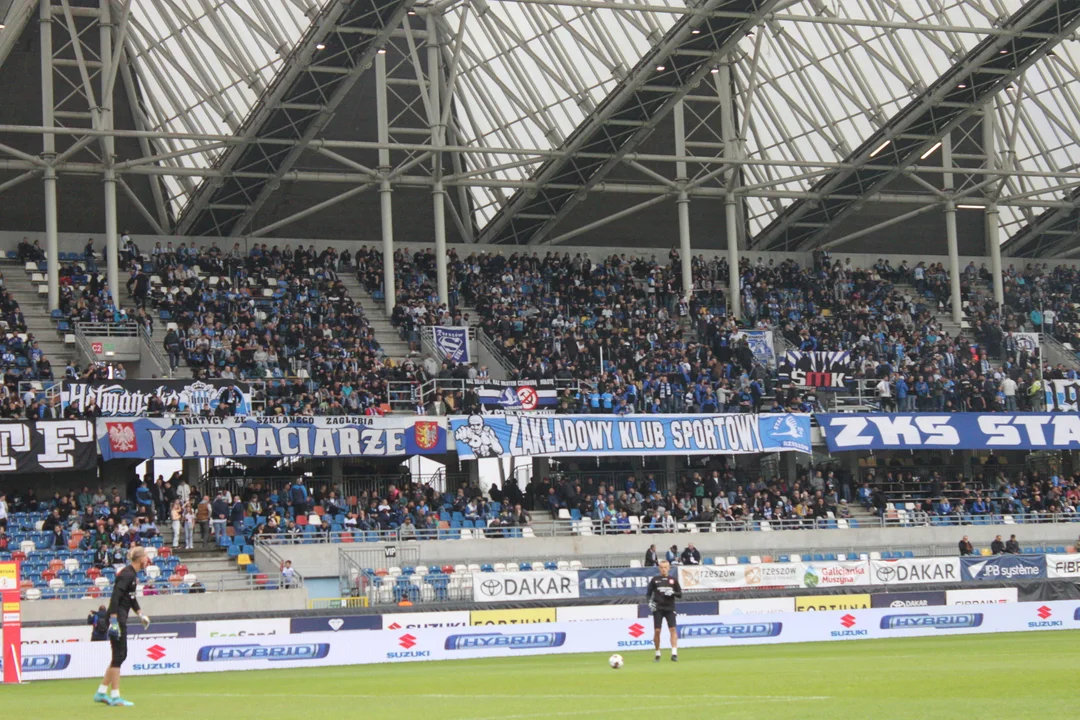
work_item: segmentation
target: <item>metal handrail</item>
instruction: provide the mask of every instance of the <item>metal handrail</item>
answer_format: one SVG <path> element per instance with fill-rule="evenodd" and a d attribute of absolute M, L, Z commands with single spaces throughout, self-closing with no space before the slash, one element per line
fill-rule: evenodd
<path fill-rule="evenodd" d="M 85 363 L 89 364 L 97 362 L 97 356 L 94 352 L 90 343 L 84 334 L 80 324 L 76 322 L 73 327 L 73 334 L 75 338 L 75 344 L 77 349 L 82 355 Z"/>
<path fill-rule="evenodd" d="M 148 329 L 144 326 L 140 326 L 140 336 L 143 342 L 144 346 L 148 349 L 150 358 L 163 378 L 173 379 L 173 372 L 169 362 L 160 348 L 155 345 Z"/>
<path fill-rule="evenodd" d="M 478 327 L 476 336 L 482 346 L 487 350 L 508 376 L 513 376 L 518 372 L 518 368 L 506 357 L 502 350 L 486 332 L 482 327 Z"/>
<path fill-rule="evenodd" d="M 290 538 L 283 534 L 257 539 L 258 546 L 379 542 L 427 541 L 463 538 L 512 540 L 527 537 L 568 537 L 678 533 L 693 534 L 727 532 L 800 530 L 837 530 L 865 528 L 933 526 L 985 526 L 1031 524 L 1069 524 L 1080 521 L 1080 514 L 1049 514 L 1043 513 L 1013 514 L 928 516 L 920 517 L 913 513 L 905 516 L 867 517 L 844 519 L 829 518 L 794 520 L 745 520 L 701 522 L 676 522 L 673 529 L 652 530 L 641 522 L 622 528 L 586 518 L 579 520 L 558 520 L 536 523 L 527 528 L 472 528 L 467 535 L 461 535 L 461 528 L 414 529 L 404 532 L 400 528 L 389 530 L 318 532 Z"/>
<path fill-rule="evenodd" d="M 284 577 L 280 570 L 284 565 L 284 560 L 271 546 L 266 545 L 261 548 L 278 569 L 277 578 L 280 587 L 284 588 L 285 584 Z M 295 571 L 296 583 L 289 583 L 289 588 L 303 588 L 305 583 L 303 575 L 299 571 Z"/>
<path fill-rule="evenodd" d="M 132 320 L 124 322 L 113 323 L 105 322 L 87 322 L 77 321 L 74 323 L 76 328 L 82 330 L 86 335 L 109 337 L 134 337 L 138 336 L 139 328 L 139 324 Z"/>

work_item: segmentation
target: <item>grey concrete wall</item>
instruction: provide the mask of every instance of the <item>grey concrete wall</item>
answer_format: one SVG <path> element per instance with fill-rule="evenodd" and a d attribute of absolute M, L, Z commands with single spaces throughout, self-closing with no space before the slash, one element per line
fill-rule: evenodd
<path fill-rule="evenodd" d="M 528 559 L 572 560 L 576 557 L 606 555 L 642 556 L 649 545 L 655 543 L 661 551 L 675 544 L 681 549 L 692 542 L 704 556 L 755 555 L 882 549 L 913 549 L 919 554 L 955 554 L 960 537 L 967 534 L 976 547 L 988 547 L 995 535 L 1017 534 L 1021 546 L 1045 544 L 1064 545 L 1076 542 L 1080 525 L 1069 524 L 1021 525 L 901 528 L 895 527 L 840 530 L 798 530 L 763 532 L 732 532 L 620 536 L 560 537 L 419 542 L 421 563 L 427 565 L 458 563 L 488 563 Z M 274 549 L 282 558 L 290 559 L 305 578 L 338 576 L 338 550 L 343 547 L 382 548 L 381 543 L 363 545 L 313 545 L 279 546 Z"/>
<path fill-rule="evenodd" d="M 208 593 L 195 595 L 155 596 L 140 599 L 140 604 L 144 612 L 152 617 L 180 617 L 194 619 L 199 616 L 234 613 L 251 613 L 285 611 L 307 609 L 307 592 L 303 589 L 271 591 L 239 591 Z M 43 600 L 22 603 L 23 623 L 66 621 L 83 622 L 89 612 L 98 608 L 107 599 Z"/>

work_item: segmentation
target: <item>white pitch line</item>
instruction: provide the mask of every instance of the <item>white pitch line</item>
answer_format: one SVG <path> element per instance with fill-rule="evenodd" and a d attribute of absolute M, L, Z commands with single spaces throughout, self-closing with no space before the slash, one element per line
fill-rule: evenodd
<path fill-rule="evenodd" d="M 454 694 L 419 694 L 411 693 L 404 697 L 395 697 L 397 701 L 411 698 L 426 699 L 498 699 L 529 700 L 548 699 L 567 700 L 584 699 L 621 700 L 662 699 L 666 701 L 690 703 L 700 700 L 756 701 L 790 702 L 810 700 L 822 701 L 832 699 L 831 696 L 732 695 L 680 695 L 676 697 L 669 695 L 646 695 L 634 694 L 630 695 L 590 694 L 555 694 L 533 695 L 509 694 L 466 695 Z M 277 694 L 255 693 L 183 693 L 181 694 L 157 694 L 156 697 L 224 697 L 241 698 L 264 697 L 293 698 L 334 698 L 383 699 L 393 697 L 385 694 L 333 694 L 325 693 L 309 694 L 299 693 Z M 499 716 L 504 718 L 513 716 Z"/>

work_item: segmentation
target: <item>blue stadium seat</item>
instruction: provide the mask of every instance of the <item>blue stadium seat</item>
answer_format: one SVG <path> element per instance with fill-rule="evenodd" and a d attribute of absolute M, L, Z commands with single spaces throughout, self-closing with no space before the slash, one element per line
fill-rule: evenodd
<path fill-rule="evenodd" d="M 738 563 L 741 564 L 749 564 L 750 560 L 748 556 L 739 556 L 738 559 Z"/>

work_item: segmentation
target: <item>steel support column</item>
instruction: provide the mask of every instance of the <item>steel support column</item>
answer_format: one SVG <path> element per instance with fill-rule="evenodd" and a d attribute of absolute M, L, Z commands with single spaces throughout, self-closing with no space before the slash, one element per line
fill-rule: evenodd
<path fill-rule="evenodd" d="M 114 165 L 115 159 L 115 139 L 110 133 L 103 137 L 104 185 L 107 283 L 115 306 L 119 308 L 121 303 L 118 262 L 117 181 Z M 111 131 L 114 126 L 112 89 L 104 86 L 111 74 L 112 50 L 112 25 L 110 0 L 100 0 L 99 34 L 100 38 L 100 53 L 102 66 L 99 75 L 102 83 L 100 117 L 102 130 Z"/>
<path fill-rule="evenodd" d="M 383 251 L 384 293 L 385 309 L 388 316 L 392 313 L 396 302 L 392 205 L 392 187 L 387 177 L 391 170 L 389 149 L 380 149 L 378 153 L 379 157 L 381 220 Z M 376 101 L 378 142 L 383 143 L 389 142 L 389 130 L 387 96 L 387 75 L 385 51 L 380 50 L 376 55 L 375 61 L 376 73 Z"/>
<path fill-rule="evenodd" d="M 955 203 L 950 197 L 945 206 L 945 219 L 949 261 L 949 273 L 953 322 L 959 325 L 962 319 L 962 307 L 960 273 L 956 219 L 956 208 Z M 943 164 L 947 169 L 952 167 L 951 133 L 946 133 L 942 138 L 942 145 L 941 149 Z M 943 188 L 947 194 L 951 195 L 954 189 L 954 180 L 952 172 L 948 172 L 944 175 Z"/>
<path fill-rule="evenodd" d="M 737 199 L 734 193 L 736 173 L 732 168 L 725 175 L 725 186 L 727 193 L 725 200 L 725 228 L 727 244 L 729 273 L 729 300 L 728 315 L 737 319 L 741 318 L 741 296 L 739 262 L 737 207 Z M 731 159 L 737 155 L 736 140 L 734 136 L 734 113 L 730 62 L 726 61 L 719 68 L 718 79 L 721 120 L 721 135 L 724 159 Z"/>
<path fill-rule="evenodd" d="M 679 188 L 677 199 L 678 227 L 681 267 L 682 296 L 689 302 L 692 298 L 694 290 L 693 280 L 689 212 L 689 196 L 685 187 L 688 180 L 686 162 L 676 162 L 676 183 Z M 684 102 L 680 99 L 673 108 L 675 155 L 681 157 L 686 155 L 686 139 L 684 109 Z"/>
<path fill-rule="evenodd" d="M 442 75 L 440 42 L 434 9 L 429 9 L 426 17 L 427 37 L 427 82 L 429 122 L 431 130 L 433 187 L 432 191 L 437 289 L 439 303 L 449 307 L 448 274 L 447 261 L 445 212 L 444 206 L 446 195 L 443 184 L 442 155 L 440 149 L 445 143 L 445 126 L 442 121 L 440 88 Z"/>
<path fill-rule="evenodd" d="M 985 210 L 985 238 L 990 259 L 994 299 L 999 307 L 1004 304 L 1001 247 L 999 234 L 1000 226 L 1000 218 L 996 201 L 998 192 L 996 188 L 987 193 L 991 200 Z M 987 170 L 997 170 L 997 161 L 995 143 L 995 123 L 996 119 L 993 99 L 985 105 L 982 120 L 983 150 L 986 157 L 985 164 Z"/>
<path fill-rule="evenodd" d="M 43 157 L 49 164 L 44 171 L 44 184 L 48 301 L 48 307 L 51 311 L 59 308 L 59 270 L 56 172 L 52 162 L 56 155 L 55 144 L 55 135 L 46 132 L 43 136 Z M 50 129 L 54 124 L 53 59 L 52 24 L 52 9 L 50 0 L 43 0 L 40 4 L 40 38 L 42 105 L 42 125 Z"/>

